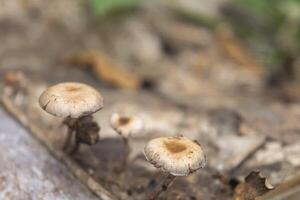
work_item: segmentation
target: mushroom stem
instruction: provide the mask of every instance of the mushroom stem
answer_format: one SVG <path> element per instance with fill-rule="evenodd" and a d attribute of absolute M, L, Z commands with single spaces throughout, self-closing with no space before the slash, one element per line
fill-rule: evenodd
<path fill-rule="evenodd" d="M 166 191 L 172 182 L 175 180 L 176 176 L 172 175 L 173 174 L 168 174 L 167 176 L 159 186 L 155 188 L 149 196 L 148 200 L 156 200 L 162 192 Z"/>
<path fill-rule="evenodd" d="M 67 137 L 63 146 L 63 150 L 65 150 L 69 147 L 72 140 L 73 132 L 73 128 L 72 130 L 69 126 L 68 129 Z"/>
<path fill-rule="evenodd" d="M 66 117 L 63 121 L 62 125 L 63 124 L 66 125 L 68 129 L 67 136 L 65 140 L 65 142 L 63 146 L 63 150 L 67 150 L 70 145 L 71 145 L 73 133 L 75 128 L 78 121 L 78 119 L 69 117 Z"/>
<path fill-rule="evenodd" d="M 71 150 L 69 154 L 72 155 L 73 155 L 78 152 L 80 145 L 81 144 L 80 141 L 76 140 L 75 145 L 72 150 Z"/>
<path fill-rule="evenodd" d="M 129 155 L 131 151 L 131 149 L 128 142 L 128 138 L 123 136 L 122 135 L 122 140 L 124 145 L 125 151 L 125 153 L 121 167 L 121 170 L 119 171 L 123 172 L 125 171 L 127 166 Z"/>

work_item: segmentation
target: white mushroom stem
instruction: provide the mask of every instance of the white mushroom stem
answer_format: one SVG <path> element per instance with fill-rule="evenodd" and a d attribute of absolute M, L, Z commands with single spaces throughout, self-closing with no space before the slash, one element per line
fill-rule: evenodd
<path fill-rule="evenodd" d="M 63 150 L 67 150 L 71 143 L 73 134 L 74 132 L 75 126 L 76 128 L 76 124 L 78 120 L 79 119 L 74 118 L 66 117 L 63 122 L 63 124 L 67 126 L 68 128 L 67 136 L 65 140 L 65 142 L 63 146 Z"/>
<path fill-rule="evenodd" d="M 67 139 L 66 137 L 65 142 L 63 146 L 63 150 L 67 150 L 67 149 L 70 145 L 72 139 L 73 133 L 74 130 L 69 127 L 68 126 Z"/>
<path fill-rule="evenodd" d="M 120 171 L 123 172 L 125 171 L 127 166 L 128 160 L 131 150 L 128 139 L 127 137 L 123 136 L 120 134 L 121 135 L 125 150 L 125 154 L 123 160 Z"/>
<path fill-rule="evenodd" d="M 122 138 L 123 144 L 124 144 L 125 154 L 122 161 L 119 171 L 120 175 L 119 174 L 120 179 L 119 180 L 121 183 L 123 187 L 123 188 L 127 188 L 126 177 L 126 170 L 128 163 L 129 157 L 131 150 L 129 143 L 129 141 L 127 137 L 123 136 L 120 134 Z"/>
<path fill-rule="evenodd" d="M 177 176 L 171 175 L 173 174 L 168 174 L 167 176 L 160 185 L 156 187 L 152 193 L 150 193 L 148 200 L 156 200 L 160 195 L 162 193 L 167 190 L 170 185 L 172 184 L 176 177 Z"/>
<path fill-rule="evenodd" d="M 75 142 L 75 146 L 73 148 L 70 152 L 70 155 L 73 155 L 78 152 L 81 142 L 77 140 Z"/>

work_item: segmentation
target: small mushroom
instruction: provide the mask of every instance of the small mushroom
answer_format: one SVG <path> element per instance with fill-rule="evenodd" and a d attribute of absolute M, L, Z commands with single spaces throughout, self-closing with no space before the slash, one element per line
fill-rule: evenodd
<path fill-rule="evenodd" d="M 131 115 L 122 115 L 118 113 L 113 113 L 111 116 L 110 121 L 111 127 L 122 137 L 124 145 L 126 149 L 126 153 L 123 164 L 122 163 L 121 172 L 122 170 L 123 172 L 126 167 L 128 158 L 131 150 L 129 144 L 128 145 L 128 140 L 131 135 L 137 134 L 141 132 L 143 128 L 143 122 L 139 117 Z"/>
<path fill-rule="evenodd" d="M 64 118 L 63 122 L 68 128 L 68 135 L 64 145 L 64 149 L 67 149 L 71 142 L 72 138 L 73 132 L 75 132 L 75 145 L 71 153 L 76 153 L 81 143 L 92 145 L 97 143 L 99 139 L 99 133 L 100 128 L 97 123 L 93 119 L 92 114 L 100 110 L 103 106 L 103 99 L 100 93 L 92 87 L 82 83 L 70 82 L 56 84 L 48 88 L 40 95 L 39 101 L 40 107 L 50 114 L 55 116 Z"/>
<path fill-rule="evenodd" d="M 111 126 L 121 137 L 126 138 L 130 137 L 132 135 L 139 133 L 143 128 L 143 122 L 139 117 L 131 115 L 124 115 L 117 113 L 113 113 L 111 116 L 110 120 Z"/>
<path fill-rule="evenodd" d="M 146 158 L 151 164 L 167 173 L 167 176 L 160 186 L 155 189 L 149 196 L 149 200 L 157 199 L 160 194 L 167 189 L 177 176 L 187 176 L 192 173 L 205 166 L 206 161 L 204 153 L 200 145 L 196 142 L 184 137 L 161 137 L 154 139 L 150 140 L 146 145 L 144 149 L 144 154 Z"/>

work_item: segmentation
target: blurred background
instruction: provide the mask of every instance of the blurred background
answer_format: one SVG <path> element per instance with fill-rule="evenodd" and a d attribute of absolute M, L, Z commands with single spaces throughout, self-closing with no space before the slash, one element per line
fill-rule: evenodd
<path fill-rule="evenodd" d="M 224 79 L 226 85 L 233 81 L 237 81 L 235 85 L 248 87 L 258 84 L 271 90 L 275 88 L 274 95 L 284 101 L 293 101 L 299 97 L 297 89 L 299 73 L 299 18 L 299 0 L 276 1 L 260 0 L 213 0 L 208 2 L 199 0 L 148 1 L 138 0 L 106 0 L 72 1 L 64 0 L 60 1 L 18 0 L 8 1 L 2 0 L 0 14 L 1 40 L 1 71 L 27 65 L 30 72 L 43 71 L 47 73 L 46 67 L 55 68 L 65 56 L 84 51 L 99 51 L 123 68 L 141 76 L 143 83 L 148 86 L 164 73 L 165 69 L 172 65 L 185 71 L 196 70 L 207 79 L 214 79 L 213 84 Z M 238 70 L 246 76 L 240 76 L 239 72 L 230 72 L 234 65 L 238 66 Z M 213 72 L 215 68 L 222 68 L 221 71 Z"/>

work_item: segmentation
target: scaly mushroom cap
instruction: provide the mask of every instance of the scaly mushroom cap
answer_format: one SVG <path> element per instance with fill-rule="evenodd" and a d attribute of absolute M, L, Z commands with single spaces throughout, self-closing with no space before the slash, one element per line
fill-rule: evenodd
<path fill-rule="evenodd" d="M 121 115 L 117 113 L 113 113 L 111 116 L 110 120 L 111 126 L 116 132 L 124 137 L 128 137 L 128 136 L 136 134 L 143 130 L 143 122 L 139 117 L 135 116 L 125 115 Z"/>
<path fill-rule="evenodd" d="M 44 91 L 41 95 L 39 99 L 39 103 L 42 108 L 47 112 L 55 116 L 60 117 L 65 117 L 78 118 L 82 116 L 88 115 L 98 111 L 103 107 L 103 99 L 100 93 L 92 87 L 85 84 L 72 82 L 68 82 L 64 83 L 61 83 L 50 87 Z"/>
<path fill-rule="evenodd" d="M 168 172 L 175 176 L 186 176 L 201 168 L 205 167 L 205 156 L 203 150 L 199 144 L 191 140 L 184 137 L 161 137 L 149 141 L 144 149 L 144 154 L 147 160 L 156 167 Z"/>

